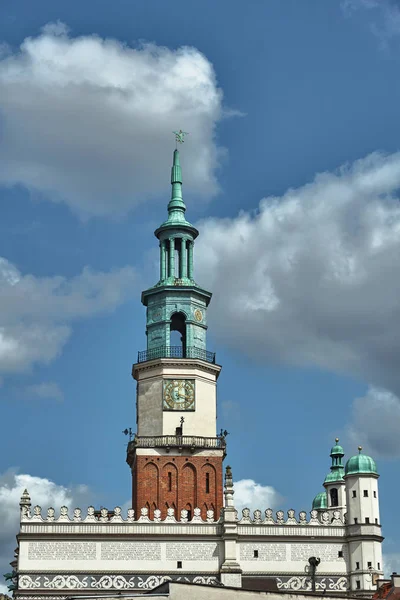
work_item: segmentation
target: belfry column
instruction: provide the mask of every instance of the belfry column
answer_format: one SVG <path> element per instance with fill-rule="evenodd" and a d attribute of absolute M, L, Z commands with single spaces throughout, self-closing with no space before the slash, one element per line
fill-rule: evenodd
<path fill-rule="evenodd" d="M 170 237 L 169 240 L 169 278 L 174 278 L 175 276 L 175 239 L 172 237 Z"/>
<path fill-rule="evenodd" d="M 163 241 L 160 241 L 160 280 L 162 281 L 166 279 L 166 244 L 165 240 L 161 240 Z"/>
<path fill-rule="evenodd" d="M 188 256 L 188 277 L 189 279 L 193 279 L 193 249 L 194 243 L 193 241 L 189 241 Z"/>
<path fill-rule="evenodd" d="M 182 279 L 187 278 L 187 241 L 185 237 L 184 236 L 181 240 L 180 261 L 180 276 Z"/>

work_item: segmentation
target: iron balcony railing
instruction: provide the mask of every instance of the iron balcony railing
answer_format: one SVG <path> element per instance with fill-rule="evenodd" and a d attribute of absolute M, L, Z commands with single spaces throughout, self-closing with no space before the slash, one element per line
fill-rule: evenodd
<path fill-rule="evenodd" d="M 190 436 L 181 435 L 155 436 L 139 436 L 135 435 L 134 439 L 128 444 L 128 453 L 136 448 L 149 448 L 162 447 L 167 449 L 171 447 L 177 448 L 189 448 L 193 449 L 200 448 L 208 448 L 225 450 L 226 446 L 226 440 L 224 436 L 212 437 Z"/>
<path fill-rule="evenodd" d="M 160 358 L 178 358 L 199 359 L 214 364 L 216 356 L 215 353 L 194 346 L 185 348 L 181 346 L 160 346 L 160 347 L 138 352 L 138 363 L 141 363 Z"/>

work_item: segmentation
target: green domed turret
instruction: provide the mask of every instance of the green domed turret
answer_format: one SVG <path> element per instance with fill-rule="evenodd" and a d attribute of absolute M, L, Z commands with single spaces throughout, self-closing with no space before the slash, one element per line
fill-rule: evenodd
<path fill-rule="evenodd" d="M 344 468 L 340 468 L 327 474 L 326 479 L 325 477 L 324 483 L 326 483 L 343 482 L 343 478 L 345 474 Z"/>
<path fill-rule="evenodd" d="M 344 455 L 344 451 L 342 447 L 338 443 L 340 438 L 335 438 L 335 445 L 331 449 L 330 455 L 332 460 L 331 470 L 328 474 L 325 479 L 324 484 L 338 482 L 343 482 L 344 473 L 344 469 L 342 461 Z"/>
<path fill-rule="evenodd" d="M 344 456 L 344 451 L 342 446 L 338 444 L 339 440 L 339 438 L 336 438 L 335 441 L 336 442 L 334 446 L 331 449 L 330 456 L 332 457 L 336 455 L 339 455 Z"/>
<path fill-rule="evenodd" d="M 374 460 L 370 457 L 362 453 L 362 447 L 358 446 L 359 454 L 352 457 L 347 461 L 345 468 L 345 475 L 365 474 L 369 474 L 378 475 L 376 464 Z"/>
<path fill-rule="evenodd" d="M 320 492 L 320 493 L 316 495 L 313 501 L 312 505 L 312 509 L 315 510 L 325 510 L 327 507 L 327 497 L 326 492 Z"/>

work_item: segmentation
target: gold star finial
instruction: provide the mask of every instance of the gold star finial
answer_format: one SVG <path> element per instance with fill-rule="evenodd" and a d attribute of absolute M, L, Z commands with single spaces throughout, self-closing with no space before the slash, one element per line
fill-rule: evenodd
<path fill-rule="evenodd" d="M 179 142 L 181 144 L 184 143 L 184 139 L 185 135 L 188 135 L 188 132 L 187 132 L 180 130 L 179 131 L 175 131 L 173 132 L 175 136 L 176 146 L 176 148 Z"/>

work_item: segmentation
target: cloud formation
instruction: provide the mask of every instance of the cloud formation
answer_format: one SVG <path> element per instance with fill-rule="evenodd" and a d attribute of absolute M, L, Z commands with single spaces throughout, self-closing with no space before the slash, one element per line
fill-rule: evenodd
<path fill-rule="evenodd" d="M 48 364 L 58 356 L 70 336 L 72 323 L 78 319 L 85 318 L 115 309 L 120 304 L 131 294 L 134 287 L 135 277 L 133 269 L 126 267 L 109 272 L 94 272 L 88 268 L 83 269 L 82 273 L 70 279 L 61 276 L 47 277 L 36 277 L 32 275 L 22 275 L 15 265 L 0 256 L 0 311 L 1 315 L 0 336 L 0 375 L 29 371 L 37 363 Z M 43 387 L 36 390 L 36 394 L 45 392 Z"/>
<path fill-rule="evenodd" d="M 0 115 L 2 122 L 2 135 L 0 147 L 0 185 L 21 184 L 55 202 L 66 202 L 72 210 L 83 216 L 124 214 L 138 204 L 165 190 L 168 180 L 173 144 L 172 129 L 190 129 L 190 142 L 185 145 L 185 160 L 192 168 L 185 170 L 185 184 L 192 192 L 208 197 L 217 191 L 215 171 L 222 149 L 217 147 L 214 138 L 215 125 L 223 116 L 221 91 L 217 85 L 214 70 L 208 59 L 195 48 L 185 47 L 174 50 L 150 44 L 132 48 L 115 40 L 94 36 L 69 37 L 67 27 L 60 22 L 45 26 L 39 36 L 26 38 L 17 52 L 0 55 Z"/>
<path fill-rule="evenodd" d="M 19 503 L 21 495 L 25 488 L 29 491 L 33 505 L 37 504 L 47 508 L 52 506 L 58 510 L 62 505 L 73 506 L 86 504 L 89 497 L 89 488 L 85 485 L 80 485 L 73 487 L 67 487 L 59 485 L 47 479 L 33 476 L 28 474 L 19 474 L 14 470 L 10 470 L 0 476 L 0 520 L 1 524 L 0 533 L 0 593 L 7 593 L 2 575 L 11 570 L 9 564 L 14 556 L 13 552 L 17 545 L 16 537 L 19 527 Z"/>
<path fill-rule="evenodd" d="M 53 400 L 58 402 L 62 402 L 64 398 L 64 395 L 58 384 L 56 382 L 49 381 L 31 385 L 24 387 L 24 393 L 27 398 L 37 398 L 42 399 Z"/>
<path fill-rule="evenodd" d="M 383 558 L 384 574 L 385 578 L 389 579 L 392 573 L 398 573 L 400 570 L 400 553 L 384 553 Z"/>
<path fill-rule="evenodd" d="M 309 184 L 297 189 L 290 189 L 281 197 L 271 197 L 262 200 L 256 212 L 242 212 L 233 219 L 209 219 L 199 224 L 201 235 L 198 242 L 196 275 L 199 283 L 215 292 L 208 322 L 220 339 L 257 360 L 316 367 L 355 376 L 400 395 L 400 302 L 400 206 L 398 196 L 400 185 L 400 153 L 389 155 L 376 153 L 332 173 L 321 173 Z"/>
<path fill-rule="evenodd" d="M 281 497 L 277 491 L 271 486 L 265 486 L 258 483 L 251 479 L 243 479 L 234 483 L 234 504 L 240 515 L 243 508 L 248 508 L 252 510 L 259 509 L 263 512 L 267 508 L 276 508 L 281 500 Z"/>
<path fill-rule="evenodd" d="M 383 50 L 387 50 L 391 41 L 395 38 L 400 35 L 400 4 L 399 0 L 343 0 L 341 5 L 343 11 L 346 16 L 350 16 L 359 10 L 369 10 L 372 17 L 370 25 L 371 31 L 378 39 Z"/>
<path fill-rule="evenodd" d="M 371 387 L 365 396 L 357 399 L 353 402 L 351 419 L 347 433 L 354 448 L 361 444 L 366 452 L 370 452 L 374 457 L 393 458 L 400 458 L 400 440 L 399 436 L 400 426 L 400 398 L 386 390 Z"/>

